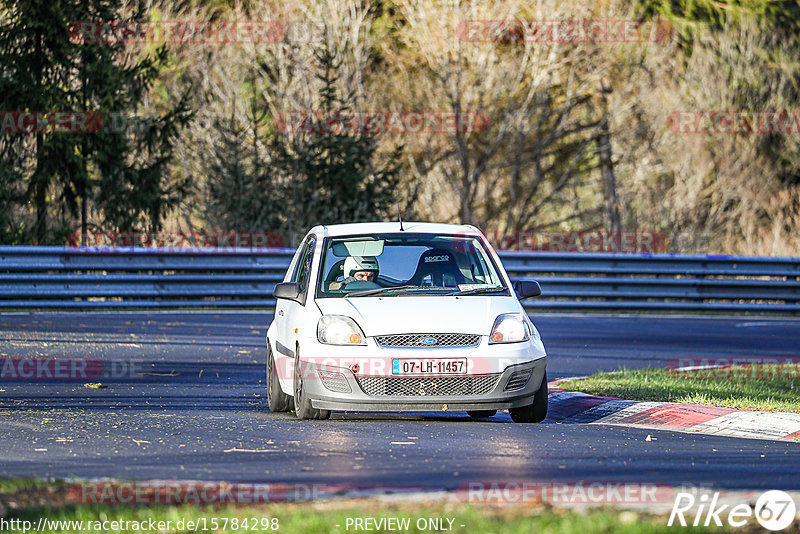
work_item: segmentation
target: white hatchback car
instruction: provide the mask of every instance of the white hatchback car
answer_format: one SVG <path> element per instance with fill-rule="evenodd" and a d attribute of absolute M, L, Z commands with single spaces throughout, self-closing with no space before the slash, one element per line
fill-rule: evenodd
<path fill-rule="evenodd" d="M 300 419 L 326 419 L 332 411 L 466 411 L 474 418 L 489 417 L 506 408 L 515 422 L 540 422 L 546 417 L 548 401 L 545 350 L 539 334 L 518 300 L 542 293 L 537 281 L 518 281 L 513 287 L 497 255 L 482 233 L 473 226 L 395 222 L 317 226 L 310 230 L 293 257 L 283 282 L 275 285 L 276 313 L 267 333 L 267 386 L 270 411 L 294 411 Z"/>

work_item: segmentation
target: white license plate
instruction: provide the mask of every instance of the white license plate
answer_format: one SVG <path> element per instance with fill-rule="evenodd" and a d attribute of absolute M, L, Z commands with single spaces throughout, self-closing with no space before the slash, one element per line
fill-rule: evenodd
<path fill-rule="evenodd" d="M 467 370 L 467 358 L 433 359 L 426 359 L 392 359 L 392 374 L 397 375 L 455 375 L 466 374 Z"/>

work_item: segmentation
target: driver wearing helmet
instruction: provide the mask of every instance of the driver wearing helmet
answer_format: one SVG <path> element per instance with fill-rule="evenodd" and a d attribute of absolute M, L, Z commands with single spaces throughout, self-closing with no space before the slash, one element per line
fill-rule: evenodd
<path fill-rule="evenodd" d="M 377 259 L 373 256 L 350 256 L 345 259 L 343 271 L 345 277 L 342 283 L 344 285 L 356 281 L 361 281 L 376 282 L 379 270 Z"/>

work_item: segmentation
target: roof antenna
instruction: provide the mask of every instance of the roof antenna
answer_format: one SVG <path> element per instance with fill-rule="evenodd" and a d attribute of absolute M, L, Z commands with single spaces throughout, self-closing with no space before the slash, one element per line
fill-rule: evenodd
<path fill-rule="evenodd" d="M 397 206 L 398 217 L 400 225 L 400 231 L 404 231 L 402 218 L 400 210 L 399 199 L 400 198 L 396 198 Z"/>

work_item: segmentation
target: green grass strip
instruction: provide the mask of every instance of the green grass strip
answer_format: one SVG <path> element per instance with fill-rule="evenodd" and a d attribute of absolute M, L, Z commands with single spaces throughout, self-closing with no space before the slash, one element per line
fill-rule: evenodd
<path fill-rule="evenodd" d="M 558 385 L 565 390 L 632 400 L 669 402 L 724 407 L 745 410 L 756 410 L 770 412 L 789 412 L 800 413 L 800 375 L 797 364 L 771 365 L 744 366 L 686 371 L 678 371 L 664 368 L 622 369 L 616 372 L 601 372 L 584 379 L 564 381 Z"/>

